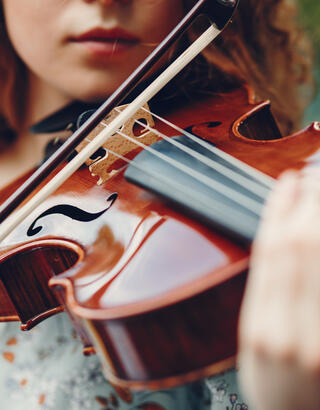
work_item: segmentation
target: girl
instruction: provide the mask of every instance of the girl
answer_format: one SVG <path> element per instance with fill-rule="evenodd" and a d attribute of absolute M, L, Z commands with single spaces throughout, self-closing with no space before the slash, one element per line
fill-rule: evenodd
<path fill-rule="evenodd" d="M 70 104 L 75 101 L 87 104 L 97 103 L 110 95 L 177 23 L 185 12 L 194 4 L 195 0 L 46 0 L 45 5 L 42 0 L 2 0 L 0 57 L 0 134 L 1 142 L 0 165 L 0 185 L 5 185 L 36 165 L 43 159 L 43 151 L 53 136 L 46 127 L 40 127 L 41 134 L 30 134 L 30 126 L 39 130 L 39 121 L 46 117 L 45 123 L 52 121 L 60 122 L 63 107 L 76 118 L 80 104 Z M 0 329 L 2 355 L 0 392 L 3 409 L 42 408 L 53 409 L 114 408 L 167 409 L 207 409 L 212 401 L 212 409 L 223 409 L 231 405 L 246 408 L 237 393 L 233 372 L 212 380 L 209 389 L 198 383 L 164 392 L 134 393 L 112 387 L 102 378 L 97 358 L 83 358 L 80 353 L 81 347 L 77 340 L 73 339 L 71 327 L 67 318 L 59 316 L 46 321 L 27 334 L 20 334 L 15 324 L 2 325 Z M 239 9 L 232 23 L 217 42 L 200 57 L 161 95 L 175 101 L 198 94 L 226 90 L 248 83 L 253 86 L 259 98 L 270 98 L 273 102 L 273 108 L 284 133 L 288 133 L 299 124 L 306 101 L 300 98 L 301 85 L 310 84 L 310 64 L 307 51 L 299 52 L 303 37 L 294 23 L 294 6 L 283 0 L 241 0 Z M 175 55 L 175 48 L 167 55 L 167 59 Z"/>

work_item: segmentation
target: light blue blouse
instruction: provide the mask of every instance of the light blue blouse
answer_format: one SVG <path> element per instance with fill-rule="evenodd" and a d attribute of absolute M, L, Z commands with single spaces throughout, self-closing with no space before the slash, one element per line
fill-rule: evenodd
<path fill-rule="evenodd" d="M 0 323 L 0 347 L 1 351 L 0 366 L 0 410 L 112 410 L 244 410 L 248 408 L 243 402 L 237 388 L 235 371 L 228 372 L 207 380 L 167 390 L 135 392 L 115 387 L 106 381 L 102 374 L 98 357 L 94 356 L 88 357 L 83 356 L 81 343 L 77 338 L 66 314 L 60 314 L 45 321 L 30 331 L 24 332 L 20 331 L 18 323 Z"/>

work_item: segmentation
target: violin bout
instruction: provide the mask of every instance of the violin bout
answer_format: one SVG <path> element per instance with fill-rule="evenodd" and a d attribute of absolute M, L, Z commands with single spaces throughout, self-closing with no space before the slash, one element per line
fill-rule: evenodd
<path fill-rule="evenodd" d="M 219 373 L 233 365 L 237 349 L 237 327 L 239 311 L 246 281 L 246 271 L 249 265 L 249 250 L 194 217 L 195 213 L 186 213 L 129 182 L 119 168 L 119 160 L 108 151 L 120 151 L 125 158 L 132 157 L 136 152 L 135 140 L 147 145 L 158 141 L 158 136 L 150 132 L 143 132 L 134 124 L 137 118 L 143 119 L 142 123 L 153 126 L 153 118 L 142 109 L 133 120 L 108 139 L 104 147 L 105 153 L 98 152 L 88 161 L 92 175 L 99 175 L 100 184 L 117 173 L 99 188 L 84 167 L 71 177 L 45 202 L 14 230 L 0 248 L 0 321 L 20 321 L 24 330 L 31 328 L 41 321 L 65 308 L 83 341 L 86 355 L 94 352 L 91 343 L 100 355 L 107 378 L 118 385 L 137 389 L 170 387 Z M 166 115 L 167 120 L 203 139 L 212 142 L 215 147 L 276 178 L 286 168 L 304 169 L 320 164 L 320 128 L 318 123 L 292 135 L 281 137 L 274 121 L 270 120 L 269 102 L 253 103 L 252 93 L 246 88 L 188 104 Z M 158 121 L 156 129 L 170 137 L 176 137 L 176 131 Z M 117 115 L 118 111 L 109 115 L 88 138 L 91 139 Z M 17 187 L 16 182 L 0 192 L 0 200 L 4 200 Z M 40 216 L 42 229 L 30 237 L 28 233 Z M 191 176 L 186 183 L 186 195 L 192 195 Z M 131 135 L 131 142 L 126 145 L 122 133 Z M 51 212 L 66 207 L 73 212 Z M 200 196 L 194 195 L 194 202 L 200 201 Z M 230 212 L 228 216 L 231 221 L 235 214 Z M 176 180 L 171 172 L 168 179 Z"/>

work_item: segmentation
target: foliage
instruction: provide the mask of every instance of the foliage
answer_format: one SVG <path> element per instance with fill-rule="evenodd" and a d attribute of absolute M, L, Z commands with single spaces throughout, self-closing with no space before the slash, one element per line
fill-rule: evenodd
<path fill-rule="evenodd" d="M 319 93 L 320 85 L 320 26 L 319 22 L 320 14 L 320 4 L 319 0 L 297 0 L 299 7 L 299 19 L 302 25 L 308 33 L 310 38 L 312 41 L 315 53 L 316 61 L 316 66 L 315 73 L 318 85 L 318 91 L 313 102 L 308 109 L 305 114 L 305 120 L 304 118 L 305 125 L 309 125 L 313 121 L 320 121 L 320 91 Z"/>
<path fill-rule="evenodd" d="M 299 17 L 302 24 L 308 32 L 313 42 L 315 49 L 318 50 L 318 56 L 320 49 L 320 27 L 319 23 L 320 13 L 320 2 L 317 0 L 298 0 L 299 10 Z"/>

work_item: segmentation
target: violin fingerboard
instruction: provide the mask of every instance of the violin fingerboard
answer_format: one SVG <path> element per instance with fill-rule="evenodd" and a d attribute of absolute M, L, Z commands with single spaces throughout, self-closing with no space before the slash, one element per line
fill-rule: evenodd
<path fill-rule="evenodd" d="M 174 161 L 171 165 L 156 155 L 146 151 L 141 152 L 135 159 L 134 163 L 130 164 L 125 173 L 125 178 L 130 182 L 154 193 L 167 200 L 204 224 L 212 227 L 225 235 L 245 244 L 251 243 L 255 235 L 258 226 L 260 214 L 264 203 L 264 199 L 244 187 L 239 185 L 221 173 L 168 142 L 163 140 L 151 145 L 155 151 Z M 233 165 L 225 161 L 212 152 L 183 136 L 173 138 L 195 152 L 202 154 L 216 163 L 223 164 L 228 168 L 238 173 L 244 173 Z M 237 198 L 238 193 L 256 204 L 257 212 L 253 212 L 245 206 L 238 203 Z M 196 178 L 175 166 L 175 161 L 196 172 Z M 234 192 L 234 197 L 225 196 L 223 191 L 213 188 L 224 186 L 226 190 Z M 204 182 L 199 175 L 205 176 L 204 181 L 211 180 L 210 186 Z M 250 176 L 245 175 L 249 183 L 254 179 Z"/>

